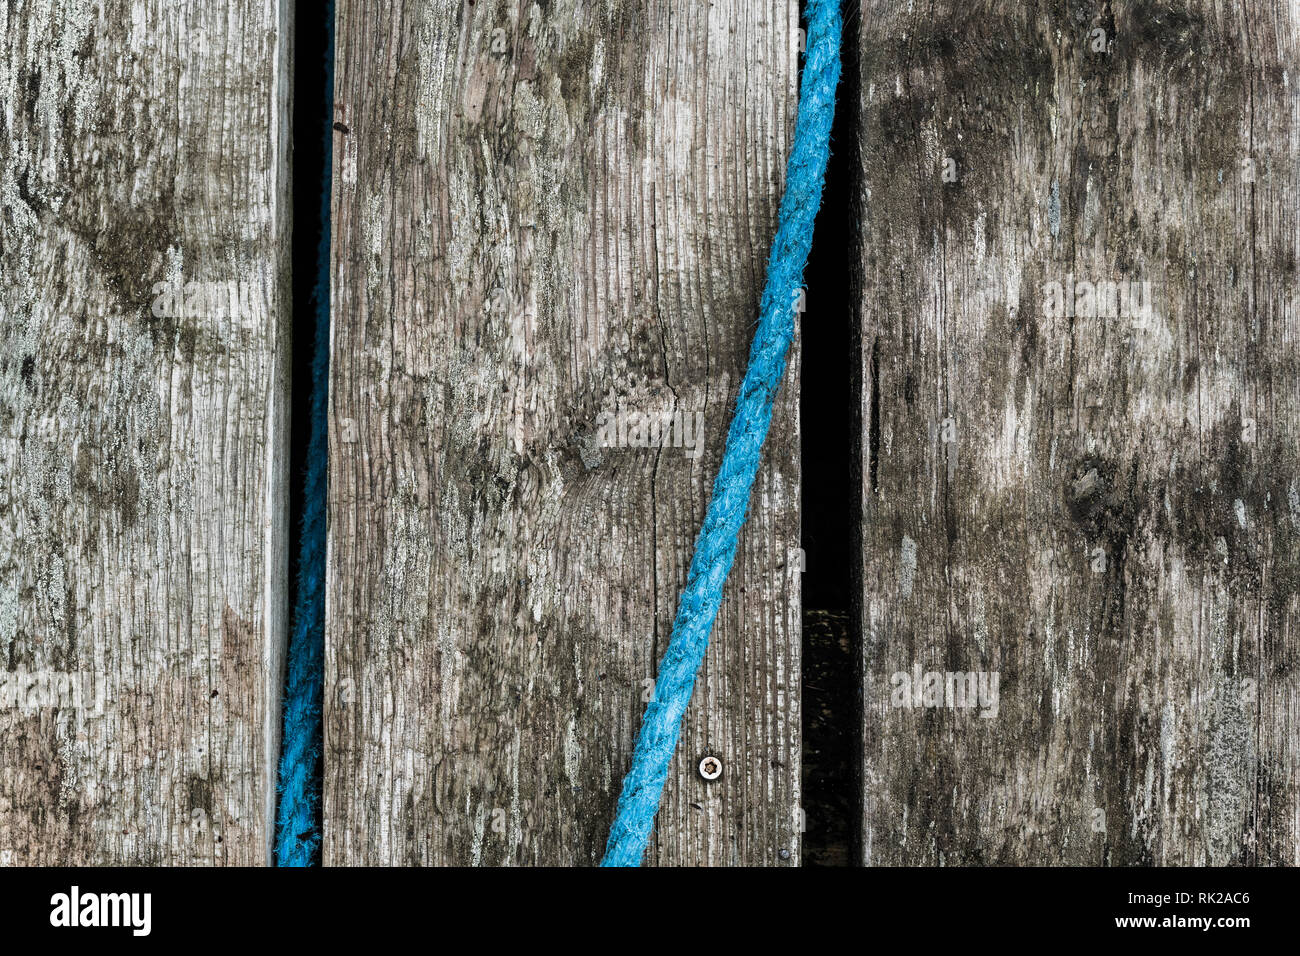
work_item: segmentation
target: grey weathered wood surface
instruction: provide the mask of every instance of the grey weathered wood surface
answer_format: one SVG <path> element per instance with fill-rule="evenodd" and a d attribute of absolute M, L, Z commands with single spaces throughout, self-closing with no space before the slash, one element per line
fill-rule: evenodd
<path fill-rule="evenodd" d="M 588 864 L 599 860 L 657 659 L 664 650 L 746 356 L 781 189 L 796 103 L 797 7 L 791 0 L 735 0 L 689 9 L 673 2 L 502 4 L 415 0 L 382 5 L 343 0 L 338 11 L 335 143 L 324 855 L 325 864 Z M 799 688 L 798 469 L 794 367 L 781 401 L 739 556 L 690 711 L 647 861 L 667 864 L 794 863 L 799 859 Z M 693 460 L 680 448 L 600 448 L 596 429 L 601 412 L 702 411 L 705 453 Z M 694 769 L 705 751 L 724 757 L 724 779 L 705 785 Z"/>
<path fill-rule="evenodd" d="M 266 861 L 272 809 L 284 608 L 287 427 L 288 3 L 67 3 L 0 6 L 0 198 L 0 677 L 9 697 L 0 704 L 0 863 L 250 864 Z M 220 310 L 194 299 L 195 315 L 154 314 L 155 282 L 247 282 L 249 311 Z M 84 697 L 53 689 L 85 676 Z"/>
<path fill-rule="evenodd" d="M 923 7 L 869 0 L 862 6 L 863 270 L 864 858 L 870 864 L 993 863 L 1187 864 L 1300 862 L 1300 674 L 1296 584 L 1300 576 L 1300 366 L 1297 360 L 1297 189 L 1300 185 L 1300 15 L 1294 2 L 936 3 Z M 890 706 L 892 672 L 1000 671 L 999 716 Z M 1152 282 L 1156 318 L 1046 316 L 1044 283 L 1074 277 Z M 956 159 L 956 182 L 944 182 L 945 157 Z M 1093 29 L 1105 30 L 1103 51 L 1092 50 Z"/>

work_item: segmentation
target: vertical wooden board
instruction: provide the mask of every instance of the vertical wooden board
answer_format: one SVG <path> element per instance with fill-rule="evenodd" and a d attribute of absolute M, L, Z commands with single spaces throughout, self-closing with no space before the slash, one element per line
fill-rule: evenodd
<path fill-rule="evenodd" d="M 862 5 L 863 409 L 864 861 L 871 864 L 1297 864 L 1300 774 L 1297 580 L 1300 575 L 1300 407 L 1297 283 L 1300 13 L 1292 2 L 941 3 L 921 8 L 870 0 Z M 914 672 L 998 674 L 998 706 L 929 706 L 904 692 Z M 1081 281 L 1132 283 L 1150 298 L 1090 308 Z"/>
<path fill-rule="evenodd" d="M 285 585 L 288 332 L 288 0 L 222 4 L 69 0 L 0 5 L 0 125 L 0 777 L 0 862 L 22 864 L 258 864 L 267 861 L 274 802 Z"/>
<path fill-rule="evenodd" d="M 327 864 L 590 864 L 599 860 L 657 660 L 664 650 L 745 362 L 781 190 L 796 104 L 798 10 L 791 0 L 733 0 L 687 9 L 671 2 L 461 2 L 409 0 L 386 7 L 344 0 L 338 14 L 333 261 L 324 855 Z M 687 721 L 647 862 L 675 864 L 793 863 L 799 858 L 798 567 L 796 368 L 791 368 L 753 500 L 752 514 Z M 617 415 L 681 414 L 690 434 L 676 427 L 648 447 L 617 447 Z M 724 778 L 706 785 L 695 770 L 706 751 L 724 758 Z"/>

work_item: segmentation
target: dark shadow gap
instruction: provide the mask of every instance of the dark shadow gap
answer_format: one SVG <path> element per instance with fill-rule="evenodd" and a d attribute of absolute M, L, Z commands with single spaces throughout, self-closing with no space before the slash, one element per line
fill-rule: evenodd
<path fill-rule="evenodd" d="M 858 153 L 855 129 L 858 95 L 858 15 L 852 4 L 846 4 L 842 52 L 842 76 L 831 135 L 831 157 L 805 278 L 807 298 L 801 325 L 802 546 L 807 560 L 803 577 L 802 707 L 804 832 L 802 862 L 808 866 L 850 866 L 859 858 L 858 769 L 860 762 L 857 625 L 852 612 L 858 601 L 854 589 L 861 493 L 859 464 L 861 415 L 855 383 L 860 382 L 856 286 Z"/>
<path fill-rule="evenodd" d="M 276 853 L 280 865 L 319 865 L 321 761 L 321 703 L 323 691 L 324 522 L 326 479 L 325 413 L 328 356 L 330 211 L 332 145 L 334 5 L 295 1 L 290 160 L 292 177 L 292 374 L 289 502 L 290 512 L 289 606 L 291 610 L 284 703 L 284 739 L 279 770 Z M 293 794 L 300 809 L 291 812 L 286 806 L 286 792 Z"/>

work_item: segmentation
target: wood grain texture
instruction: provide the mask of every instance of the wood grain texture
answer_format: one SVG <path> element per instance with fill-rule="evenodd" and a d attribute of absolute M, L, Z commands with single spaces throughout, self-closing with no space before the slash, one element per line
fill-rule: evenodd
<path fill-rule="evenodd" d="M 278 734 L 285 575 L 288 351 L 287 292 L 288 0 L 234 0 L 226 4 L 63 0 L 0 5 L 0 198 L 0 775 L 0 862 L 24 864 L 257 864 L 267 860 Z M 181 285 L 181 303 L 167 302 L 156 283 Z"/>
<path fill-rule="evenodd" d="M 599 861 L 654 669 L 667 639 L 747 354 L 791 138 L 796 95 L 798 9 L 791 0 L 732 0 L 690 8 L 668 2 L 459 2 L 412 0 L 381 6 L 344 0 L 338 12 L 333 262 L 324 860 L 328 864 L 588 864 Z M 666 864 L 792 864 L 799 859 L 799 696 L 798 463 L 794 365 L 786 381 L 741 548 L 685 727 L 647 862 Z M 681 447 L 601 447 L 601 414 L 703 414 L 702 455 Z M 706 751 L 724 758 L 723 780 L 705 785 L 695 767 Z"/>
<path fill-rule="evenodd" d="M 864 862 L 875 864 L 1300 864 L 1300 770 L 1297 582 L 1300 578 L 1300 299 L 1297 295 L 1300 13 L 1294 2 L 936 2 L 916 6 L 869 0 L 862 5 L 863 405 Z M 946 707 L 893 707 L 893 673 L 923 671 L 1000 673 L 997 718 Z M 1154 314 L 1061 314 L 1045 307 L 1048 283 L 1075 280 L 1151 283 Z"/>

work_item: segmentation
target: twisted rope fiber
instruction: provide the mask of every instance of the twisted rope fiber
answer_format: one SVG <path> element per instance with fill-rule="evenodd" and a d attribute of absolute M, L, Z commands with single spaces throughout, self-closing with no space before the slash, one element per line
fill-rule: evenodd
<path fill-rule="evenodd" d="M 806 11 L 808 25 L 807 50 L 794 138 L 777 232 L 771 249 L 758 324 L 708 510 L 696 546 L 670 640 L 658 672 L 653 698 L 646 709 L 630 769 L 625 777 L 602 866 L 639 866 L 648 842 L 697 672 L 701 666 L 735 553 L 789 349 L 795 330 L 795 303 L 812 241 L 815 216 L 821 203 L 840 66 L 841 22 L 838 0 L 808 0 Z"/>
<path fill-rule="evenodd" d="M 314 318 L 310 383 L 309 432 L 304 481 L 304 504 L 300 535 L 296 598 L 289 641 L 283 712 L 283 734 L 279 772 L 279 801 L 276 836 L 276 863 L 283 867 L 309 867 L 315 862 L 321 838 L 318 819 L 323 683 L 325 550 L 325 504 L 327 485 L 327 420 L 330 282 L 330 220 L 332 149 L 332 126 L 326 118 L 319 216 L 321 235 L 317 250 L 317 275 L 312 294 Z M 326 117 L 332 116 L 333 96 L 334 2 L 325 4 L 326 42 L 324 70 Z"/>

